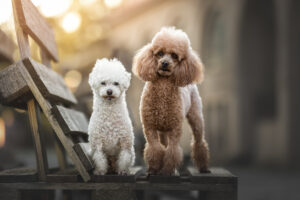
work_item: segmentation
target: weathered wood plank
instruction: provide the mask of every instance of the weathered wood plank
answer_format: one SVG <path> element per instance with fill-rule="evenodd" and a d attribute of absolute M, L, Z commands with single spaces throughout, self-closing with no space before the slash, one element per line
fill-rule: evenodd
<path fill-rule="evenodd" d="M 48 174 L 47 175 L 47 182 L 65 183 L 72 182 L 78 182 L 80 181 L 79 176 L 80 178 L 80 175 L 76 169 L 72 168 L 71 169 L 59 170 L 53 170 Z"/>
<path fill-rule="evenodd" d="M 190 178 L 191 182 L 196 183 L 204 183 L 202 184 L 209 183 L 214 183 L 218 184 L 223 183 L 237 183 L 237 177 L 233 175 L 228 171 L 222 168 L 210 168 L 211 173 L 199 173 L 197 169 L 193 167 L 188 167 L 188 171 L 190 172 Z"/>
<path fill-rule="evenodd" d="M 20 61 L 15 64 L 9 66 L 0 72 L 0 103 L 3 105 L 26 109 L 27 106 L 26 102 L 31 99 L 33 98 L 33 96 L 28 87 L 22 75 L 19 70 L 20 65 L 22 65 L 21 61 Z"/>
<path fill-rule="evenodd" d="M 0 172 L 0 183 L 4 183 L 19 182 L 31 182 L 38 181 L 38 177 L 37 170 L 35 169 L 21 168 L 17 168 L 19 169 L 13 169 L 5 170 Z"/>
<path fill-rule="evenodd" d="M 31 126 L 31 130 L 34 141 L 36 157 L 36 161 L 38 172 L 39 180 L 45 181 L 46 179 L 46 175 L 48 172 L 48 162 L 47 157 L 45 144 L 43 140 L 43 136 L 41 135 L 39 118 L 40 120 L 40 112 L 39 108 L 34 99 L 33 99 L 28 102 L 28 109 L 27 107 L 29 120 Z"/>
<path fill-rule="evenodd" d="M 167 183 L 165 184 L 172 183 L 177 183 L 181 182 L 181 177 L 179 175 L 178 171 L 176 170 L 174 175 L 167 176 L 163 175 L 149 175 L 149 182 L 154 183 Z"/>
<path fill-rule="evenodd" d="M 78 143 L 73 146 L 74 151 L 77 153 L 77 154 L 79 158 L 83 164 L 86 170 L 87 171 L 91 171 L 94 167 L 92 162 L 89 157 L 90 148 L 88 143 Z"/>
<path fill-rule="evenodd" d="M 49 54 L 42 48 L 40 48 L 40 54 L 42 62 L 42 64 L 48 67 L 49 68 L 51 68 L 51 59 L 49 58 Z"/>
<path fill-rule="evenodd" d="M 30 58 L 25 58 L 24 60 L 23 58 L 23 63 L 26 68 L 30 74 L 35 83 L 44 97 L 52 103 L 62 103 L 68 105 L 76 104 L 77 100 L 76 99 L 72 93 L 67 87 L 65 83 L 63 78 L 58 74 L 45 66 L 37 62 Z"/>
<path fill-rule="evenodd" d="M 68 105 L 72 105 L 77 103 L 77 100 L 65 84 L 63 79 L 60 75 L 43 65 L 36 62 L 30 58 L 24 58 L 23 62 L 30 73 L 36 84 L 39 88 L 44 97 L 52 103 L 62 103 Z M 0 72 L 0 102 L 1 104 L 15 107 L 24 108 L 26 107 L 26 102 L 33 97 L 19 69 L 21 61 L 17 62 L 17 63 L 6 68 Z M 84 125 L 83 123 L 88 121 L 86 119 L 79 125 Z M 81 117 L 82 121 L 84 119 Z"/>
<path fill-rule="evenodd" d="M 87 134 L 88 128 L 88 121 L 84 114 L 81 112 L 77 111 L 73 109 L 66 108 L 62 106 L 56 105 L 57 106 L 53 106 L 52 110 L 53 114 L 56 118 L 60 124 L 63 130 L 67 135 L 72 134 L 83 134 L 81 135 Z"/>
<path fill-rule="evenodd" d="M 130 168 L 130 173 L 127 175 L 108 174 L 106 175 L 93 175 L 91 179 L 91 182 L 104 183 L 134 183 L 138 177 L 138 176 L 142 174 L 142 172 L 143 172 L 141 167 L 137 166 L 138 167 L 134 167 Z"/>
<path fill-rule="evenodd" d="M 88 172 L 85 168 L 83 164 L 75 151 L 74 152 L 73 146 L 74 144 L 72 140 L 65 135 L 59 123 L 53 115 L 51 109 L 52 111 L 52 107 L 51 105 L 43 96 L 43 95 L 38 87 L 35 82 L 27 67 L 26 68 L 23 64 L 20 68 L 20 71 L 26 81 L 26 82 L 34 96 L 37 101 L 42 109 L 45 115 L 55 132 L 58 137 L 72 160 L 75 166 L 80 173 L 83 179 L 86 181 L 90 180 L 90 176 Z M 27 59 L 28 62 L 30 62 L 30 59 Z"/>
<path fill-rule="evenodd" d="M 30 182 L 23 183 L 25 182 L 5 183 L 0 183 L 0 187 L 6 187 L 18 189 L 48 189 L 53 190 L 51 189 L 74 190 L 132 190 L 173 190 L 190 191 L 194 190 L 203 191 L 223 191 L 225 192 L 236 191 L 236 187 L 231 184 L 199 184 L 188 182 L 167 184 L 163 183 L 156 183 L 154 184 L 149 182 L 141 181 L 142 182 L 128 183 L 104 183 L 90 182 L 86 183 L 82 182 L 72 183 L 59 183 L 55 182 L 51 183 L 43 182 Z"/>
<path fill-rule="evenodd" d="M 57 48 L 55 40 L 54 33 L 51 27 L 37 9 L 32 3 L 30 0 L 13 0 L 16 6 L 17 15 L 19 22 L 20 26 L 22 27 L 23 31 L 30 35 L 42 48 L 44 48 L 54 61 L 58 61 L 58 57 Z"/>
<path fill-rule="evenodd" d="M 236 190 L 227 192 L 209 191 L 211 192 L 204 191 L 200 191 L 198 197 L 199 200 L 237 200 L 237 188 Z"/>
<path fill-rule="evenodd" d="M 13 9 L 14 21 L 16 33 L 18 44 L 20 55 L 21 59 L 23 59 L 27 57 L 30 57 L 30 51 L 28 38 L 28 34 L 24 32 L 20 24 L 21 23 L 18 16 L 20 15 L 19 6 L 16 0 L 14 0 L 12 1 Z"/>
<path fill-rule="evenodd" d="M 14 61 L 13 57 L 16 46 L 12 40 L 13 39 L 9 38 L 0 28 L 0 58 L 4 58 L 12 63 Z"/>

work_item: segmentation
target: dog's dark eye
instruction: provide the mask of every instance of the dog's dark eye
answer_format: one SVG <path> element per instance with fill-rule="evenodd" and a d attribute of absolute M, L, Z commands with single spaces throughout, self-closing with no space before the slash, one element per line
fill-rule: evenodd
<path fill-rule="evenodd" d="M 163 51 L 160 51 L 156 54 L 161 57 L 164 55 Z"/>
<path fill-rule="evenodd" d="M 174 53 L 171 54 L 171 55 L 173 59 L 178 59 L 178 55 Z"/>
<path fill-rule="evenodd" d="M 120 84 L 118 82 L 114 82 L 114 85 L 117 86 Z"/>
<path fill-rule="evenodd" d="M 106 83 L 105 82 L 101 82 L 101 85 L 106 85 Z"/>

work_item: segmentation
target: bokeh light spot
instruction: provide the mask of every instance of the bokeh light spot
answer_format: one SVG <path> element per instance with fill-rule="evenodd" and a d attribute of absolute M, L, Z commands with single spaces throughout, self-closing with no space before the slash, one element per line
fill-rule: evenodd
<path fill-rule="evenodd" d="M 104 0 L 105 5 L 110 8 L 114 8 L 119 6 L 120 4 L 121 6 L 122 0 Z"/>
<path fill-rule="evenodd" d="M 74 32 L 75 31 L 80 27 L 81 21 L 81 17 L 78 13 L 74 12 L 71 12 L 64 16 L 64 17 L 61 22 L 61 26 L 64 30 L 65 32 L 70 33 Z"/>
<path fill-rule="evenodd" d="M 64 78 L 67 85 L 70 89 L 76 89 L 79 85 L 81 83 L 82 77 L 81 73 L 79 71 L 75 70 L 71 70 L 67 72 Z"/>
<path fill-rule="evenodd" d="M 12 5 L 11 0 L 0 0 L 0 24 L 1 24 L 8 21 L 11 16 L 12 18 Z"/>
<path fill-rule="evenodd" d="M 59 16 L 66 12 L 70 7 L 72 4 L 73 0 L 35 0 L 33 3 L 39 7 L 42 14 L 46 17 L 52 17 Z"/>
<path fill-rule="evenodd" d="M 5 123 L 3 119 L 1 117 L 0 120 L 0 147 L 3 147 L 5 144 Z"/>

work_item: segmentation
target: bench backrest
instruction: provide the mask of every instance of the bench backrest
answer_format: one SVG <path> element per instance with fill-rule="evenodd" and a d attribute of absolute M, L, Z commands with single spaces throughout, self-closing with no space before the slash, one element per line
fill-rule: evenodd
<path fill-rule="evenodd" d="M 28 40 L 28 35 L 39 45 L 41 53 L 42 63 L 47 66 L 51 68 L 50 61 L 51 60 L 58 62 L 58 57 L 57 48 L 55 40 L 54 33 L 51 27 L 30 0 L 12 0 L 14 12 L 15 24 L 20 53 L 22 59 L 30 56 L 30 52 Z"/>

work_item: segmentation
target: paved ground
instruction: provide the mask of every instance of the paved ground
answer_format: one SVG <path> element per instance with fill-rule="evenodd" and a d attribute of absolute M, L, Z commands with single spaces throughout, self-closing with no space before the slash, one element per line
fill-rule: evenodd
<path fill-rule="evenodd" d="M 300 170 L 297 171 L 266 169 L 248 168 L 238 167 L 230 168 L 230 171 L 239 177 L 239 200 L 300 200 Z"/>

